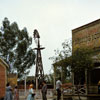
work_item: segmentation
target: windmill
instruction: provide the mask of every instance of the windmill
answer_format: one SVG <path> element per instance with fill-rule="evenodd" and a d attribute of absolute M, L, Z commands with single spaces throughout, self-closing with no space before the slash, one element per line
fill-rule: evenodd
<path fill-rule="evenodd" d="M 38 89 L 39 83 L 43 81 L 44 79 L 44 73 L 42 61 L 41 50 L 45 49 L 43 48 L 45 47 L 41 47 L 40 44 L 40 39 L 39 41 L 40 37 L 38 31 L 35 29 L 33 33 L 35 34 L 33 34 L 35 42 L 37 46 L 37 47 L 33 49 L 37 50 L 36 61 L 36 67 L 35 76 L 36 90 Z"/>

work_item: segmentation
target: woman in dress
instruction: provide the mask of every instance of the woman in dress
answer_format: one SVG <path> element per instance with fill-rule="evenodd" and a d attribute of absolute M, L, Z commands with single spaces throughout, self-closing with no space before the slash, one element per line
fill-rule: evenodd
<path fill-rule="evenodd" d="M 33 89 L 33 85 L 32 83 L 29 87 L 29 93 L 27 97 L 27 100 L 34 100 L 34 96 L 35 94 Z"/>
<path fill-rule="evenodd" d="M 15 86 L 14 93 L 14 100 L 19 100 L 19 94 L 17 86 Z"/>
<path fill-rule="evenodd" d="M 13 100 L 12 91 L 12 86 L 11 88 L 10 83 L 7 83 L 6 88 L 6 93 L 4 99 L 5 100 Z"/>

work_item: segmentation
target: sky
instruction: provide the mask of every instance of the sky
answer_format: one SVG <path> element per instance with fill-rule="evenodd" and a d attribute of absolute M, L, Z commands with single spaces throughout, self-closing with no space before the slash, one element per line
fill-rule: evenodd
<path fill-rule="evenodd" d="M 2 24 L 2 20 L 6 17 L 8 18 L 11 23 L 15 21 L 18 25 L 20 29 L 26 27 L 29 33 L 29 35 L 33 37 L 33 33 L 34 29 L 37 29 L 40 35 L 40 43 L 45 49 L 41 51 L 42 55 L 43 66 L 44 72 L 45 74 L 49 74 L 52 73 L 52 64 L 53 62 L 48 58 L 54 56 L 54 50 L 63 48 L 62 47 L 61 44 L 66 40 L 67 40 L 71 39 L 72 35 L 72 30 L 83 25 L 98 19 L 100 18 L 100 0 L 0 0 L 0 25 Z M 35 66 L 32 66 L 31 70 L 29 75 L 35 75 Z M 35 45 L 35 43 L 33 46 L 34 49 Z"/>

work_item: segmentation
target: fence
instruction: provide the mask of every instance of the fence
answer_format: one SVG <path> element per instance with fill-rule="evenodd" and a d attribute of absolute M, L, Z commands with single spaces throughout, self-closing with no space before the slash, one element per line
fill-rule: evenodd
<path fill-rule="evenodd" d="M 64 95 L 78 95 L 76 94 L 85 95 L 86 93 L 86 87 L 83 85 L 76 85 L 72 86 L 69 86 L 65 88 L 62 89 L 63 96 Z"/>

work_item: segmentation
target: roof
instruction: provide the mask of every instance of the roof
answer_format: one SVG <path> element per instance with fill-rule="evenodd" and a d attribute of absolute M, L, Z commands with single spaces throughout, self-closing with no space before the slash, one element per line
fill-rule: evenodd
<path fill-rule="evenodd" d="M 29 81 L 30 79 L 30 81 L 35 79 L 35 76 L 27 76 L 27 81 Z"/>
<path fill-rule="evenodd" d="M 9 68 L 8 64 L 1 58 L 0 57 L 0 62 L 1 62 L 7 67 L 5 68 Z"/>
<path fill-rule="evenodd" d="M 72 33 L 75 33 L 84 29 L 95 25 L 100 23 L 100 19 L 98 19 L 89 23 L 79 27 L 72 30 Z"/>
<path fill-rule="evenodd" d="M 68 61 L 70 60 L 70 57 L 66 57 L 66 58 L 61 60 L 54 63 L 53 64 L 54 68 L 56 66 L 62 66 L 64 64 L 69 65 Z"/>
<path fill-rule="evenodd" d="M 14 78 L 18 76 L 17 75 L 16 73 L 9 73 L 8 76 L 9 78 L 13 78 L 14 76 Z"/>

